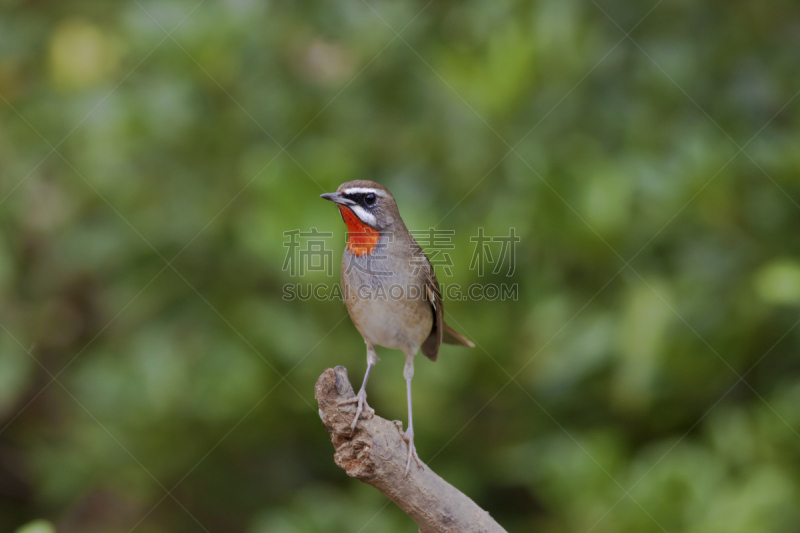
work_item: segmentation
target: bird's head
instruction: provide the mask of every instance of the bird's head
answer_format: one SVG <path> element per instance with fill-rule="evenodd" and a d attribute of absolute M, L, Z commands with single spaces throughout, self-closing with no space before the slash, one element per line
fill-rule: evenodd
<path fill-rule="evenodd" d="M 333 193 L 325 193 L 320 197 L 337 203 L 349 230 L 360 229 L 358 223 L 380 232 L 390 232 L 399 218 L 399 213 L 394 197 L 386 188 L 376 182 L 365 180 L 357 180 L 344 183 Z M 348 217 L 356 224 L 352 227 L 348 221 Z M 348 215 L 350 214 L 355 215 L 355 221 Z"/>
<path fill-rule="evenodd" d="M 378 183 L 366 180 L 357 180 L 344 183 L 335 192 L 322 194 L 321 197 L 337 204 L 348 231 L 348 241 L 347 250 L 356 255 L 371 254 L 375 249 L 382 234 L 392 233 L 398 226 L 402 224 L 396 203 L 391 193 L 384 187 Z"/>

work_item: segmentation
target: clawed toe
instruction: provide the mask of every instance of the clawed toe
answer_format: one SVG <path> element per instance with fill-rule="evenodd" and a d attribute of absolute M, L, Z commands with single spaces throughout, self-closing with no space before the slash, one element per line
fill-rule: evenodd
<path fill-rule="evenodd" d="M 374 410 L 367 404 L 366 397 L 366 392 L 362 388 L 357 395 L 351 398 L 339 401 L 339 406 L 351 403 L 357 403 L 357 407 L 355 416 L 351 425 L 351 429 L 350 434 L 353 434 L 359 419 L 363 413 L 369 413 L 370 417 L 374 416 Z"/>
<path fill-rule="evenodd" d="M 397 420 L 393 421 L 397 427 L 403 440 L 408 443 L 408 451 L 406 469 L 405 468 L 404 478 L 408 476 L 412 457 L 414 458 L 418 466 L 422 469 L 424 469 L 424 465 L 418 456 L 414 442 L 414 433 L 412 428 L 404 432 L 402 428 L 402 422 Z"/>

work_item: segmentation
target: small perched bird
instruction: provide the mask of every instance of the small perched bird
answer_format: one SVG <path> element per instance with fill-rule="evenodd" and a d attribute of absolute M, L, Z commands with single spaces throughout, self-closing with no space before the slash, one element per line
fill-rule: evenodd
<path fill-rule="evenodd" d="M 351 429 L 351 434 L 364 410 L 375 412 L 367 404 L 366 387 L 370 372 L 377 361 L 376 345 L 402 350 L 406 357 L 404 375 L 407 384 L 408 422 L 407 430 L 403 432 L 402 423 L 396 422 L 403 438 L 408 444 L 408 455 L 405 474 L 408 474 L 412 456 L 422 468 L 414 443 L 411 391 L 411 382 L 414 372 L 414 357 L 419 350 L 432 361 L 437 361 L 439 347 L 442 342 L 470 347 L 475 345 L 444 322 L 442 298 L 433 267 L 419 245 L 404 224 L 393 196 L 386 188 L 372 181 L 358 180 L 342 184 L 335 193 L 321 194 L 322 198 L 335 202 L 347 227 L 348 237 L 343 255 L 341 281 L 343 297 L 352 321 L 364 339 L 367 347 L 367 368 L 362 386 L 355 398 L 342 403 L 358 403 Z"/>

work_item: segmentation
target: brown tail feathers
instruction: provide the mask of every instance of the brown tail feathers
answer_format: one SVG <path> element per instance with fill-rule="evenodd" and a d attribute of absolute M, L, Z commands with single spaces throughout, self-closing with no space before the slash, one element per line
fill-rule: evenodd
<path fill-rule="evenodd" d="M 451 327 L 448 324 L 444 323 L 443 333 L 443 337 L 442 342 L 453 345 L 460 345 L 472 348 L 476 346 L 465 337 L 456 331 Z"/>

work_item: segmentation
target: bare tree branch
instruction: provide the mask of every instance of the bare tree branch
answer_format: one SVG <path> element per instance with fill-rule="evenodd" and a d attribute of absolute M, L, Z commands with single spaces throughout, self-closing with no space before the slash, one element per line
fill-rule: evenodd
<path fill-rule="evenodd" d="M 446 533 L 465 532 L 498 533 L 506 531 L 469 498 L 441 478 L 427 466 L 422 470 L 413 462 L 408 476 L 404 479 L 407 455 L 407 447 L 394 423 L 377 416 L 359 422 L 351 438 L 350 427 L 355 411 L 355 404 L 339 405 L 339 401 L 355 397 L 345 367 L 339 366 L 334 369 L 327 369 L 316 382 L 315 393 L 323 423 L 331 437 L 335 450 L 334 460 L 347 474 L 375 487 L 395 503 L 419 525 L 421 533 Z"/>

